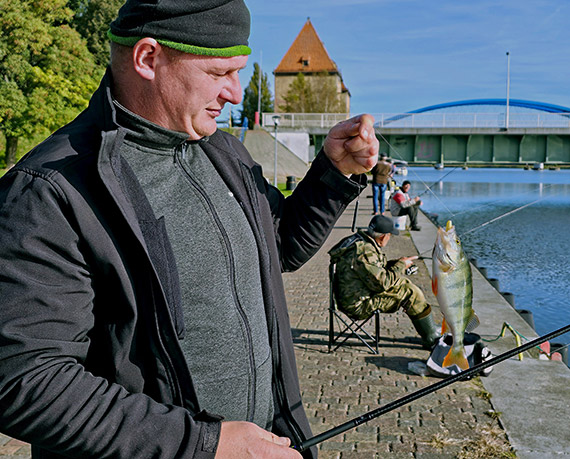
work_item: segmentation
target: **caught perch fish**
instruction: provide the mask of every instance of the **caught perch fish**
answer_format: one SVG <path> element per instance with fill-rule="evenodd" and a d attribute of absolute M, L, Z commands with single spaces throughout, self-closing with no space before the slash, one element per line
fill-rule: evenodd
<path fill-rule="evenodd" d="M 437 298 L 444 317 L 442 328 L 442 333 L 452 333 L 453 343 L 443 362 L 443 367 L 448 367 L 455 364 L 463 370 L 469 369 L 469 365 L 466 356 L 463 342 L 465 331 L 471 331 L 480 323 L 472 308 L 473 293 L 471 268 L 451 221 L 448 221 L 445 229 L 439 227 L 432 255 L 433 264 L 432 283 L 432 291 Z"/>

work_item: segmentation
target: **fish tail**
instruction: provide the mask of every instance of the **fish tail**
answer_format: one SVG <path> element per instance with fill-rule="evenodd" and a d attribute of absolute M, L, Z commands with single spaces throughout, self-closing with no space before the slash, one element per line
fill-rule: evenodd
<path fill-rule="evenodd" d="M 469 364 L 465 354 L 465 350 L 463 346 L 462 346 L 457 349 L 452 347 L 449 351 L 442 363 L 442 367 L 447 367 L 451 366 L 455 364 L 456 365 L 463 370 L 469 369 Z"/>
<path fill-rule="evenodd" d="M 442 320 L 442 325 L 441 334 L 443 335 L 451 332 L 451 330 L 444 317 Z"/>

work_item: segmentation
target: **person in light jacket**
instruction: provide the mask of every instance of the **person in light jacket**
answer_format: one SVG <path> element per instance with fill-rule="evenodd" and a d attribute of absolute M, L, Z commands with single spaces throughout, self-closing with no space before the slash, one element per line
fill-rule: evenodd
<path fill-rule="evenodd" d="M 398 190 L 390 197 L 390 211 L 393 217 L 407 215 L 410 219 L 410 229 L 414 231 L 420 231 L 421 227 L 417 223 L 417 218 L 418 208 L 421 206 L 422 202 L 419 197 L 411 198 L 408 193 L 411 187 L 411 183 L 406 180 L 402 184 L 399 190 Z"/>

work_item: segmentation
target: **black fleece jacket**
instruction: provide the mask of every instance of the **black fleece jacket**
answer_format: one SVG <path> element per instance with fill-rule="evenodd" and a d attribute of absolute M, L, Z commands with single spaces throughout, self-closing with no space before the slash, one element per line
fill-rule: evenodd
<path fill-rule="evenodd" d="M 30 152 L 0 180 L 0 432 L 32 443 L 34 457 L 155 458 L 213 458 L 219 437 L 220 418 L 199 410 L 190 374 L 176 336 L 181 320 L 178 276 L 163 221 L 155 219 L 150 206 L 127 163 L 117 154 L 125 133 L 116 123 L 110 95 L 110 75 L 106 75 L 86 111 Z M 219 131 L 212 135 L 204 150 L 242 207 L 255 235 L 261 267 L 263 295 L 273 357 L 275 416 L 273 431 L 297 443 L 311 435 L 300 397 L 291 335 L 281 273 L 299 268 L 319 249 L 347 204 L 364 188 L 362 176 L 346 179 L 321 152 L 293 194 L 286 199 L 264 179 L 260 168 L 236 138 Z M 315 449 L 305 452 L 305 457 L 316 457 Z"/>

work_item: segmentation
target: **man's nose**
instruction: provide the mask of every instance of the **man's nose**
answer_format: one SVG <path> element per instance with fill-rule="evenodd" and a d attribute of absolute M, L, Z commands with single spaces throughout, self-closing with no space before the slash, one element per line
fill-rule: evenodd
<path fill-rule="evenodd" d="M 239 76 L 237 72 L 229 76 L 227 83 L 224 88 L 221 94 L 222 97 L 229 102 L 235 105 L 241 103 L 243 96 L 242 91 L 241 84 L 239 80 Z"/>

